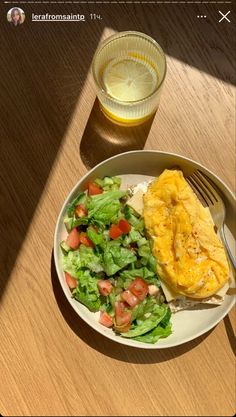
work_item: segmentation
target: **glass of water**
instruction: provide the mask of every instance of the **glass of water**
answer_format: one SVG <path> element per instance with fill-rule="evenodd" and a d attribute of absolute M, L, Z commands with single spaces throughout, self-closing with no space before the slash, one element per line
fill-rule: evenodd
<path fill-rule="evenodd" d="M 94 57 L 92 65 L 92 69 L 101 109 L 107 118 L 118 124 L 128 126 L 136 126 L 148 120 L 156 111 L 159 105 L 161 92 L 166 73 L 166 60 L 164 52 L 158 43 L 148 35 L 139 32 L 131 31 L 124 31 L 111 36 L 99 45 Z"/>

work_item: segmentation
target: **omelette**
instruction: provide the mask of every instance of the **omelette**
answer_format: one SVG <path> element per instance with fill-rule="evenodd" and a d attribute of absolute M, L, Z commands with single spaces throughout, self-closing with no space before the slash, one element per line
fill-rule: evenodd
<path fill-rule="evenodd" d="M 153 254 L 157 260 L 157 272 L 161 280 L 174 292 L 193 299 L 204 299 L 217 293 L 229 281 L 229 268 L 224 248 L 215 231 L 213 222 L 208 208 L 205 209 L 185 179 L 182 172 L 178 170 L 166 170 L 151 183 L 143 197 L 143 214 L 146 228 L 153 241 Z"/>

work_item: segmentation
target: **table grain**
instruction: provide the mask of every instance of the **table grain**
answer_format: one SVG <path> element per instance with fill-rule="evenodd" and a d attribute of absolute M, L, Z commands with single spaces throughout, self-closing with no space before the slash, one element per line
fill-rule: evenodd
<path fill-rule="evenodd" d="M 1 338 L 0 361 L 0 414 L 5 415 L 65 415 L 190 416 L 234 415 L 235 409 L 235 370 L 234 353 L 235 309 L 213 330 L 195 340 L 175 348 L 159 350 L 135 349 L 114 343 L 94 331 L 78 317 L 64 297 L 57 278 L 52 254 L 54 229 L 58 214 L 69 191 L 87 170 L 109 156 L 131 149 L 151 149 L 174 152 L 195 159 L 220 176 L 231 189 L 235 189 L 235 122 L 234 105 L 235 101 L 233 45 L 232 26 L 225 24 L 220 27 L 217 22 L 218 9 L 211 5 L 174 6 L 170 5 L 79 5 L 79 11 L 86 14 L 87 21 L 83 23 L 31 22 L 31 13 L 44 13 L 49 10 L 53 13 L 78 12 L 77 5 L 22 5 L 27 18 L 20 28 L 10 27 L 5 18 L 8 6 L 1 4 L 1 29 L 4 35 L 1 39 L 0 94 L 0 206 L 0 330 Z M 167 55 L 168 70 L 159 110 L 152 121 L 134 129 L 120 128 L 107 121 L 99 111 L 91 73 L 91 61 L 99 40 L 114 32 L 127 29 L 143 31 L 156 38 L 162 45 Z M 101 13 L 102 21 L 91 22 L 88 17 L 89 12 Z M 204 22 L 195 18 L 198 13 L 208 14 Z"/>

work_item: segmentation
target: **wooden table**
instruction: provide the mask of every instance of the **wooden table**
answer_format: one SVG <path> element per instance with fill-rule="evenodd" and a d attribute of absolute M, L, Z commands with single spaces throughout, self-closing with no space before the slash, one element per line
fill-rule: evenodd
<path fill-rule="evenodd" d="M 57 216 L 65 198 L 72 187 L 89 168 L 108 156 L 130 149 L 156 149 L 174 152 L 196 159 L 217 174 L 233 189 L 235 168 L 234 141 L 234 115 L 233 58 L 232 54 L 233 26 L 226 22 L 218 23 L 218 5 L 65 5 L 21 5 L 26 14 L 26 21 L 18 28 L 11 27 L 5 18 L 9 5 L 1 5 L 1 58 L 0 81 L 1 85 L 0 108 L 1 141 L 0 162 L 1 243 L 0 248 L 0 298 L 0 330 L 1 338 L 0 361 L 0 412 L 4 415 L 184 415 L 233 415 L 235 411 L 234 334 L 235 321 L 234 310 L 213 330 L 193 341 L 172 349 L 147 351 L 129 348 L 109 341 L 91 329 L 77 316 L 64 297 L 57 278 L 52 258 L 53 236 Z M 108 122 L 98 113 L 90 68 L 91 60 L 100 38 L 114 31 L 127 29 L 143 31 L 156 38 L 167 53 L 168 72 L 159 110 L 152 124 L 129 130 L 117 128 Z M 31 22 L 31 13 L 79 13 L 86 13 L 86 23 Z M 102 20 L 90 21 L 89 12 L 101 14 Z M 233 5 L 220 5 L 223 12 L 231 8 L 233 20 Z M 197 14 L 206 14 L 207 18 L 197 18 Z"/>

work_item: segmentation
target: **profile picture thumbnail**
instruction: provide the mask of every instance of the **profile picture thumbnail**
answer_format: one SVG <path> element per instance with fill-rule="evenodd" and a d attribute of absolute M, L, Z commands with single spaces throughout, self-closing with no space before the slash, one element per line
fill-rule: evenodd
<path fill-rule="evenodd" d="M 17 7 L 14 7 L 10 9 L 7 14 L 7 19 L 10 24 L 14 26 L 18 26 L 22 24 L 24 22 L 25 18 L 25 13 L 21 8 Z"/>

